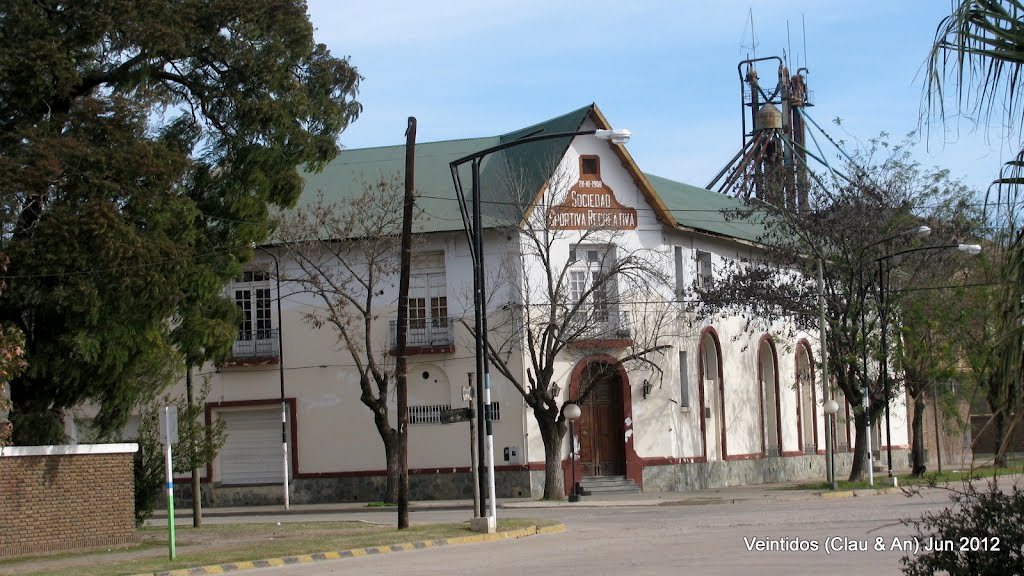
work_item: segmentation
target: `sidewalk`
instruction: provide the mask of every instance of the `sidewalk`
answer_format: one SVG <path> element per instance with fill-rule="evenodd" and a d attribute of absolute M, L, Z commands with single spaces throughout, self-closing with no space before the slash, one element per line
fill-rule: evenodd
<path fill-rule="evenodd" d="M 582 497 L 579 502 L 551 501 L 523 498 L 498 499 L 497 507 L 501 509 L 528 509 L 645 506 L 674 506 L 763 502 L 800 501 L 817 498 L 864 496 L 898 490 L 881 486 L 876 489 L 836 491 L 804 490 L 792 489 L 799 482 L 791 482 L 679 492 L 595 495 Z M 204 517 L 231 517 L 279 515 L 395 513 L 395 506 L 369 507 L 364 503 L 344 503 L 294 504 L 287 510 L 280 505 L 229 507 L 203 506 L 202 513 Z M 410 501 L 410 512 L 426 511 L 473 510 L 473 500 Z M 176 519 L 191 517 L 191 506 L 178 506 L 175 515 Z M 166 510 L 156 510 L 152 520 L 167 520 Z"/>
<path fill-rule="evenodd" d="M 889 489 L 834 492 L 794 489 L 796 482 L 681 492 L 601 495 L 586 496 L 579 502 L 533 500 L 521 498 L 498 500 L 497 506 L 505 511 L 498 517 L 512 518 L 516 516 L 543 517 L 558 524 L 541 527 L 524 528 L 488 535 L 481 534 L 440 540 L 429 538 L 425 540 L 290 556 L 268 552 L 264 545 L 279 537 L 272 531 L 268 541 L 266 530 L 255 536 L 252 531 L 242 526 L 251 523 L 266 525 L 292 523 L 308 525 L 300 530 L 307 537 L 317 536 L 317 526 L 324 522 L 354 522 L 372 525 L 393 525 L 396 507 L 367 507 L 365 503 L 295 504 L 285 511 L 282 505 L 236 507 L 203 507 L 203 517 L 209 519 L 209 525 L 223 524 L 230 529 L 225 532 L 204 524 L 206 532 L 187 530 L 178 533 L 179 543 L 195 554 L 209 554 L 217 546 L 254 548 L 250 558 L 237 559 L 214 556 L 208 566 L 183 568 L 166 574 L 177 576 L 196 576 L 266 566 L 273 566 L 335 558 L 411 550 L 426 547 L 478 542 L 560 532 L 566 529 L 560 518 L 573 517 L 568 512 L 575 508 L 726 505 L 747 503 L 808 502 L 839 496 L 866 496 L 894 490 Z M 73 570 L 77 567 L 162 558 L 165 553 L 162 548 L 149 545 L 126 550 L 99 549 L 63 556 L 50 557 L 45 555 L 19 560 L 15 569 L 22 573 L 59 570 Z M 443 501 L 417 501 L 410 504 L 413 524 L 451 523 L 452 514 L 430 515 L 431 511 L 461 510 L 465 520 L 472 515 L 472 500 L 447 500 Z M 184 527 L 191 523 L 191 506 L 177 508 L 175 516 L 176 525 Z M 162 509 L 147 524 L 150 528 L 166 527 L 168 514 Z M 150 531 L 149 543 L 161 540 L 161 532 Z M 188 535 L 189 541 L 182 541 L 183 535 Z"/>

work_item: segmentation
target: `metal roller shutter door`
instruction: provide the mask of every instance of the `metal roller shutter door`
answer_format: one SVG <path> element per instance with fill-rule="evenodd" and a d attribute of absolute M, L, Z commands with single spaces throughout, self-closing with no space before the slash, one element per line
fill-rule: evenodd
<path fill-rule="evenodd" d="M 227 423 L 227 437 L 220 453 L 221 482 L 225 484 L 270 484 L 283 482 L 281 458 L 281 423 L 279 410 L 267 409 L 263 410 L 233 411 L 220 412 L 220 417 Z"/>

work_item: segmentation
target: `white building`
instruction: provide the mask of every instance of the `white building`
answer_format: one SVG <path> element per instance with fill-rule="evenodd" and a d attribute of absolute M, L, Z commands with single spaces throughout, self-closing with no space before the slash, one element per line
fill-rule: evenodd
<path fill-rule="evenodd" d="M 781 330 L 749 333 L 740 319 L 704 320 L 661 314 L 673 323 L 658 336 L 669 347 L 654 356 L 657 368 L 617 367 L 613 378 L 603 381 L 576 427 L 580 475 L 623 475 L 646 491 L 679 490 L 824 477 L 825 431 L 816 335 L 780 338 Z M 227 421 L 228 439 L 216 461 L 204 472 L 215 501 L 225 504 L 281 500 L 280 371 L 283 367 L 288 427 L 292 503 L 381 499 L 385 466 L 383 448 L 368 409 L 361 403 L 350 356 L 340 349 L 331 327 L 313 328 L 304 317 L 318 302 L 284 282 L 281 319 L 277 315 L 273 260 L 260 251 L 249 272 L 227 289 L 246 314 L 231 362 L 197 371 L 213 384 L 206 414 Z M 511 199 L 494 182 L 516 180 L 532 205 L 559 186 L 565 187 L 562 203 L 552 207 L 548 222 L 563 233 L 550 251 L 560 262 L 580 262 L 578 282 L 587 283 L 592 250 L 611 246 L 586 240 L 590 226 L 614 231 L 614 250 L 662 254 L 668 290 L 650 286 L 651 294 L 664 294 L 663 303 L 679 309 L 677 291 L 696 282 L 710 282 L 725 261 L 758 259 L 755 227 L 726 219 L 720 210 L 737 205 L 733 198 L 640 172 L 625 147 L 587 135 L 508 149 L 484 163 L 485 241 L 490 295 L 488 313 L 496 325 L 523 301 L 531 279 L 544 274 L 544 266 L 524 256 L 524 237 L 494 224 Z M 475 371 L 473 340 L 458 319 L 473 317 L 471 259 L 448 164 L 457 158 L 541 129 L 553 132 L 611 128 L 593 104 L 515 133 L 495 137 L 417 144 L 417 205 L 429 215 L 416 230 L 424 237 L 413 260 L 409 369 L 410 477 L 413 499 L 469 497 L 472 493 L 468 424 L 436 424 L 440 409 L 465 406 L 463 391 Z M 494 442 L 499 497 L 538 495 L 543 489 L 544 450 L 536 421 L 519 392 L 498 371 L 491 369 L 492 399 L 495 404 Z M 588 366 L 598 362 L 613 365 L 635 342 L 652 312 L 603 291 L 590 297 L 597 318 L 610 330 L 575 347 L 555 364 L 561 402 L 577 397 Z M 306 204 L 320 191 L 330 200 L 357 193 L 361 181 L 404 175 L 404 146 L 345 151 L 320 174 L 307 176 Z M 893 399 L 892 440 L 882 437 L 873 446 L 907 450 L 906 402 Z M 381 334 L 390 334 L 397 301 L 397 276 L 379 297 Z M 849 472 L 851 432 L 842 417 L 837 436 L 839 474 Z M 521 346 L 509 363 L 525 380 L 526 358 Z M 284 252 L 270 245 L 286 272 L 297 268 Z M 524 263 L 515 274 L 503 276 L 498 269 L 507 262 Z M 563 443 L 564 464 L 568 472 L 568 443 Z"/>

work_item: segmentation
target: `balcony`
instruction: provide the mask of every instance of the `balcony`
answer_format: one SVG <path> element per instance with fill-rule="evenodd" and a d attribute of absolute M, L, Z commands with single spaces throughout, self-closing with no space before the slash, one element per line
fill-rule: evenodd
<path fill-rule="evenodd" d="M 407 332 L 407 354 L 426 354 L 451 353 L 455 351 L 454 344 L 454 320 L 451 316 L 442 318 L 410 320 Z M 391 321 L 389 333 L 389 348 L 394 354 L 397 344 L 397 321 Z"/>
<path fill-rule="evenodd" d="M 274 363 L 279 360 L 279 329 L 261 329 L 259 330 L 241 330 L 238 337 L 234 343 L 228 365 L 246 365 L 251 364 Z"/>
<path fill-rule="evenodd" d="M 629 313 L 625 311 L 620 312 L 614 309 L 607 309 L 600 311 L 581 309 L 578 313 L 583 323 L 579 332 L 570 345 L 579 348 L 618 348 L 631 346 L 633 340 Z"/>

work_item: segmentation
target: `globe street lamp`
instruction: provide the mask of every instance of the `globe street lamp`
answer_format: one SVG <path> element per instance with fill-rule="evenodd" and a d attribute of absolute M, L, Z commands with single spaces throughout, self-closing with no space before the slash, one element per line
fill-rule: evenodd
<path fill-rule="evenodd" d="M 838 402 L 833 399 L 829 399 L 824 402 L 824 410 L 831 423 L 831 431 L 826 440 L 827 446 L 831 448 L 833 441 L 833 434 L 836 429 L 836 414 L 839 408 Z M 835 462 L 834 449 L 829 449 L 829 460 L 827 464 L 829 468 L 828 474 L 830 481 L 832 491 L 837 490 L 837 484 L 835 474 Z"/>
<path fill-rule="evenodd" d="M 575 462 L 576 444 L 574 432 L 574 421 L 581 416 L 581 410 L 578 404 L 574 402 L 568 402 L 563 407 L 563 414 L 569 423 L 569 431 L 571 471 L 571 492 L 568 498 L 568 502 L 577 502 L 581 499 L 577 489 L 575 471 Z"/>
<path fill-rule="evenodd" d="M 626 144 L 631 136 L 630 130 L 591 129 L 568 132 L 545 133 L 541 130 L 473 153 L 450 162 L 450 168 L 470 249 L 473 270 L 476 358 L 477 378 L 477 410 L 480 415 L 478 422 L 481 432 L 478 436 L 478 458 L 486 460 L 487 488 L 486 493 L 488 511 L 485 515 L 483 497 L 478 516 L 487 518 L 488 531 L 493 532 L 496 524 L 496 511 L 492 421 L 490 406 L 490 382 L 487 358 L 486 289 L 484 270 L 483 237 L 481 207 L 481 163 L 484 157 L 505 149 L 528 143 L 559 138 L 572 138 L 578 136 L 591 135 L 618 145 Z M 466 201 L 459 174 L 459 167 L 467 162 L 471 163 L 471 201 Z M 485 464 L 481 461 L 478 468 L 481 472 L 478 481 L 483 496 L 485 480 L 484 475 Z"/>

